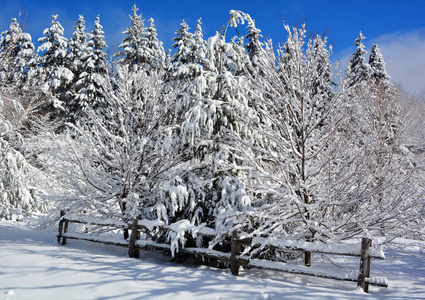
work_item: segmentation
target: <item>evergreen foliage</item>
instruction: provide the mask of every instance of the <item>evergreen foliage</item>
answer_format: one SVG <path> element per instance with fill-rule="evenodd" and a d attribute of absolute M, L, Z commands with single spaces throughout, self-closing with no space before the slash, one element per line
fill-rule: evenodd
<path fill-rule="evenodd" d="M 83 57 L 86 55 L 87 47 L 87 41 L 88 35 L 85 31 L 86 27 L 84 18 L 81 14 L 77 22 L 76 20 L 76 24 L 74 27 L 74 31 L 72 39 L 69 42 L 69 52 L 67 60 L 68 62 L 69 68 L 75 75 L 78 79 L 78 75 L 81 71 Z"/>
<path fill-rule="evenodd" d="M 165 52 L 161 42 L 158 40 L 157 33 L 154 23 L 154 18 L 149 18 L 150 25 L 148 28 L 146 33 L 147 43 L 146 47 L 149 52 L 146 63 L 148 64 L 151 69 L 160 69 L 164 68 L 165 60 Z"/>
<path fill-rule="evenodd" d="M 193 34 L 189 32 L 189 27 L 184 20 L 180 23 L 181 27 L 175 32 L 174 43 L 172 47 L 176 49 L 176 53 L 172 57 L 172 62 L 174 63 L 189 64 L 194 62 L 194 56 L 192 50 L 194 46 L 195 42 L 193 36 Z"/>
<path fill-rule="evenodd" d="M 390 78 L 385 69 L 385 63 L 383 57 L 377 44 L 374 44 L 372 47 L 369 59 L 369 64 L 371 68 L 372 72 L 372 79 L 375 80 L 375 83 L 378 84 L 384 81 L 386 81 L 386 85 L 390 84 L 389 83 Z"/>
<path fill-rule="evenodd" d="M 122 33 L 126 35 L 123 40 L 119 47 L 121 50 L 113 55 L 119 59 L 120 64 L 129 64 L 133 66 L 138 64 L 142 64 L 147 63 L 149 58 L 150 52 L 147 47 L 148 41 L 146 37 L 146 33 L 144 25 L 144 20 L 142 20 L 142 16 L 137 14 L 138 9 L 134 3 L 132 10 L 133 14 L 129 16 L 131 23 L 131 27 L 128 28 Z"/>
<path fill-rule="evenodd" d="M 193 52 L 195 56 L 195 60 L 194 62 L 198 64 L 203 65 L 205 64 L 206 52 L 206 47 L 207 43 L 204 39 L 203 37 L 202 26 L 201 18 L 199 18 L 196 25 L 194 33 L 194 38 L 195 42 L 193 46 Z"/>
<path fill-rule="evenodd" d="M 249 183 L 249 173 L 244 169 L 245 165 L 238 150 L 233 145 L 233 136 L 237 135 L 244 139 L 254 139 L 251 130 L 244 125 L 244 118 L 252 111 L 248 106 L 247 98 L 243 91 L 246 86 L 243 77 L 245 63 L 249 62 L 248 56 L 241 45 L 233 41 L 227 42 L 224 35 L 217 34 L 209 39 L 206 52 L 206 59 L 209 63 L 204 70 L 200 64 L 197 64 L 193 36 L 189 33 L 187 23 L 181 22 L 182 27 L 176 32 L 175 47 L 179 48 L 173 58 L 175 68 L 181 68 L 180 75 L 185 71 L 199 69 L 201 74 L 187 73 L 181 80 L 190 78 L 189 82 L 183 80 L 185 89 L 176 96 L 177 114 L 182 116 L 178 121 L 177 134 L 178 153 L 185 159 L 184 163 L 176 168 L 177 174 L 163 189 L 161 196 L 170 223 L 186 221 L 193 226 L 209 226 L 216 230 L 217 238 L 212 244 L 220 242 L 222 237 L 246 222 L 242 216 L 250 210 L 251 201 L 247 187 Z M 167 235 L 170 240 L 174 240 L 183 244 L 186 240 L 172 231 L 168 231 Z"/>
<path fill-rule="evenodd" d="M 86 67 L 87 65 L 85 61 L 91 56 L 92 47 L 91 49 L 87 43 L 88 35 L 85 31 L 86 27 L 84 18 L 81 14 L 74 28 L 75 28 L 72 39 L 69 42 L 69 49 L 68 56 L 66 60 L 66 64 L 73 74 L 73 79 L 66 91 L 67 115 L 69 120 L 73 120 L 87 104 L 86 99 L 82 99 L 81 94 L 78 93 L 81 83 L 82 77 L 86 76 L 87 72 Z"/>
<path fill-rule="evenodd" d="M 29 82 L 34 73 L 34 67 L 36 66 L 38 57 L 37 56 L 31 36 L 27 33 L 22 32 L 22 30 L 16 18 L 13 18 L 10 25 L 9 29 L 1 33 L 0 38 L 0 83 L 5 84 L 13 84 L 22 87 Z"/>
<path fill-rule="evenodd" d="M 367 53 L 364 49 L 365 47 L 362 42 L 365 38 L 361 32 L 360 32 L 354 43 L 356 50 L 353 54 L 348 63 L 346 74 L 347 72 L 348 82 L 349 80 L 348 86 L 352 86 L 359 83 L 369 79 L 370 77 L 370 66 L 365 63 L 365 54 Z"/>
<path fill-rule="evenodd" d="M 52 18 L 51 26 L 43 31 L 44 36 L 39 39 L 40 45 L 37 51 L 42 53 L 41 62 L 43 72 L 42 79 L 44 82 L 43 89 L 46 94 L 51 93 L 53 96 L 51 100 L 51 106 L 49 109 L 53 114 L 61 115 L 65 114 L 67 110 L 66 96 L 67 88 L 74 78 L 74 74 L 69 68 L 67 64 L 68 50 L 68 40 L 63 36 L 64 30 L 62 26 L 57 19 L 59 15 L 53 15 Z"/>
<path fill-rule="evenodd" d="M 104 40 L 104 34 L 102 25 L 100 23 L 100 18 L 97 16 L 92 33 L 89 37 L 85 50 L 82 54 L 81 59 L 81 64 L 79 77 L 75 84 L 75 113 L 77 116 L 90 107 L 97 108 L 105 105 L 103 85 L 102 83 L 103 77 L 107 75 L 108 71 L 108 61 L 106 52 L 107 46 Z"/>

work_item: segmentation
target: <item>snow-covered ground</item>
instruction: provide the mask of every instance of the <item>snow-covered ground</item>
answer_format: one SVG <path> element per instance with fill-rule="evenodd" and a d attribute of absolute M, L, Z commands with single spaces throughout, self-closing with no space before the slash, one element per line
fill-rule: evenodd
<path fill-rule="evenodd" d="M 191 264 L 179 264 L 170 262 L 170 258 L 149 252 L 141 252 L 141 259 L 130 259 L 123 248 L 88 242 L 72 240 L 65 246 L 59 246 L 56 242 L 55 232 L 37 230 L 34 224 L 27 222 L 12 222 L 0 221 L 0 299 L 164 299 L 346 299 L 425 299 L 425 243 L 399 240 L 402 249 L 395 244 L 393 249 L 386 250 L 386 261 L 373 261 L 372 272 L 373 276 L 386 276 L 389 281 L 389 288 L 370 287 L 371 295 L 358 290 L 354 282 L 343 282 L 263 270 L 242 270 L 239 277 L 232 276 L 229 270 Z M 345 265 L 344 258 L 332 262 L 333 267 Z M 353 268 L 357 268 L 358 264 L 354 263 Z"/>

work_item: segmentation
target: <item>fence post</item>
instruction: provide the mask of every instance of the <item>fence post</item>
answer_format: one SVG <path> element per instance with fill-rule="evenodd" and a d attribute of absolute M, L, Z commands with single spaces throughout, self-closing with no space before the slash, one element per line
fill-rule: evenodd
<path fill-rule="evenodd" d="M 57 240 L 58 244 L 61 244 L 62 235 L 63 225 L 64 222 L 63 217 L 65 214 L 65 213 L 62 209 L 60 212 L 60 218 L 59 222 L 58 233 Z"/>
<path fill-rule="evenodd" d="M 238 245 L 238 237 L 237 230 L 235 230 L 232 232 L 231 243 L 231 271 L 234 276 L 238 276 L 239 274 L 239 270 L 240 266 L 237 262 L 235 257 L 241 253 L 241 247 L 239 243 Z"/>
<path fill-rule="evenodd" d="M 310 267 L 311 265 L 311 252 L 307 251 L 305 251 L 304 254 L 304 262 L 305 266 Z"/>
<path fill-rule="evenodd" d="M 132 225 L 132 229 L 130 238 L 129 245 L 128 255 L 132 258 L 138 258 L 140 257 L 140 253 L 139 250 L 136 250 L 135 245 L 136 240 L 139 236 L 138 231 L 138 218 L 136 217 L 133 222 Z"/>
<path fill-rule="evenodd" d="M 370 275 L 370 249 L 372 245 L 372 240 L 369 238 L 362 238 L 361 252 L 360 271 L 358 279 L 358 286 L 360 286 L 363 290 L 363 291 L 367 293 L 369 287 L 369 283 L 366 282 L 366 277 L 367 279 Z"/>
<path fill-rule="evenodd" d="M 64 222 L 63 233 L 67 233 L 68 231 L 69 221 L 65 219 Z M 62 237 L 62 245 L 66 245 L 67 238 L 66 237 Z M 65 213 L 64 214 L 65 216 Z"/>
<path fill-rule="evenodd" d="M 64 236 L 61 234 L 68 232 L 68 221 L 64 219 L 65 213 L 65 211 L 61 210 L 60 213 L 60 218 L 58 232 L 59 230 L 57 238 L 58 244 L 65 245 L 66 245 L 66 237 L 62 237 Z M 61 241 L 62 239 L 62 243 Z"/>

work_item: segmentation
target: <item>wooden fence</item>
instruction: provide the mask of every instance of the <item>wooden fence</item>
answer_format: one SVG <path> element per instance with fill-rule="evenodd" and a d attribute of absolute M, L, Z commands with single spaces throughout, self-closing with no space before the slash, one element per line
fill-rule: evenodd
<path fill-rule="evenodd" d="M 231 245 L 229 253 L 206 248 L 179 248 L 178 253 L 188 254 L 212 258 L 229 263 L 232 274 L 238 277 L 240 266 L 281 271 L 289 273 L 313 276 L 330 279 L 356 282 L 367 293 L 370 285 L 388 288 L 388 280 L 384 277 L 370 277 L 370 259 L 385 259 L 383 250 L 372 249 L 372 241 L 368 238 L 362 238 L 361 245 L 338 245 L 320 244 L 287 240 L 269 241 L 263 238 L 252 239 L 239 236 L 237 231 L 233 231 L 227 242 Z M 139 251 L 149 248 L 170 250 L 170 244 L 158 243 L 148 239 L 140 239 L 140 233 L 149 230 L 136 218 L 131 224 L 111 219 L 90 218 L 86 216 L 68 215 L 61 211 L 59 226 L 59 232 L 57 238 L 59 244 L 65 245 L 68 239 L 77 239 L 124 247 L 128 248 L 129 257 L 140 258 Z M 249 245 L 256 247 L 268 247 L 288 252 L 297 251 L 346 256 L 360 257 L 360 266 L 358 272 L 351 272 L 344 274 L 335 274 L 311 267 L 290 264 L 262 259 L 254 259 L 241 254 L 242 246 Z M 90 225 L 103 226 L 114 229 L 130 230 L 131 234 L 129 240 L 122 237 L 110 237 L 91 234 L 87 232 L 81 233 L 69 232 L 69 223 L 76 223 Z M 213 232 L 200 230 L 198 236 L 213 238 Z"/>

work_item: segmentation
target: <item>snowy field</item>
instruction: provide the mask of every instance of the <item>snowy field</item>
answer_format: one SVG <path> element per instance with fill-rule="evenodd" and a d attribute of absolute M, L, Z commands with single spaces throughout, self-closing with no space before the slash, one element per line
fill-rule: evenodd
<path fill-rule="evenodd" d="M 371 295 L 358 290 L 355 283 L 321 279 L 262 270 L 242 270 L 239 277 L 232 276 L 230 270 L 226 270 L 192 264 L 179 264 L 170 262 L 170 258 L 149 252 L 141 252 L 141 259 L 131 259 L 125 254 L 127 249 L 88 242 L 70 240 L 67 246 L 58 246 L 54 232 L 36 230 L 36 225 L 28 222 L 12 222 L 0 221 L 0 299 L 164 299 L 346 299 L 425 299 L 425 244 L 411 241 L 401 241 L 391 249 L 386 250 L 386 261 L 372 261 L 372 275 L 388 277 L 389 288 L 370 287 Z M 334 261 L 333 265 L 337 268 L 344 261 Z"/>

